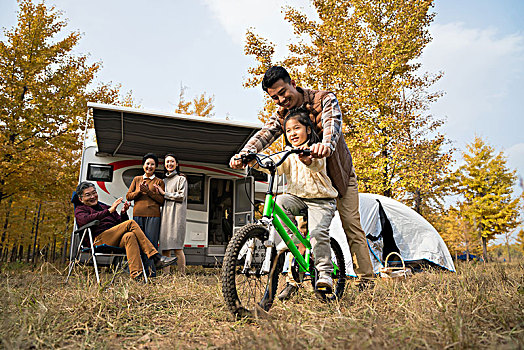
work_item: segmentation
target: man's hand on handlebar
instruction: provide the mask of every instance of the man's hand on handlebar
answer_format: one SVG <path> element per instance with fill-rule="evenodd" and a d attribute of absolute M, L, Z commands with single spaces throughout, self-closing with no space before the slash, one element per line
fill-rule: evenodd
<path fill-rule="evenodd" d="M 230 167 L 234 169 L 241 169 L 248 165 L 252 167 L 256 164 L 256 153 L 252 152 L 247 152 L 249 153 L 243 153 L 237 154 L 231 158 L 230 163 Z"/>
<path fill-rule="evenodd" d="M 312 153 L 308 146 L 304 145 L 303 146 L 283 152 L 276 152 L 279 153 L 285 153 L 276 164 L 272 161 L 268 163 L 263 161 L 262 159 L 267 159 L 269 156 L 260 155 L 256 153 L 252 152 L 243 153 L 237 154 L 231 158 L 229 164 L 231 168 L 236 169 L 241 169 L 248 165 L 252 167 L 259 167 L 267 168 L 271 166 L 278 166 L 283 163 L 288 156 L 293 153 L 298 154 L 299 158 L 304 164 L 309 165 L 312 163 L 313 154 Z"/>
<path fill-rule="evenodd" d="M 243 153 L 239 153 L 241 154 L 236 154 L 230 159 L 229 166 L 233 169 L 241 169 L 245 167 L 245 166 L 242 161 L 242 159 L 241 157 Z"/>
<path fill-rule="evenodd" d="M 313 158 L 322 158 L 327 157 L 331 155 L 331 150 L 327 145 L 320 143 L 315 143 L 317 144 L 313 144 L 310 148 L 311 150 L 311 154 Z"/>

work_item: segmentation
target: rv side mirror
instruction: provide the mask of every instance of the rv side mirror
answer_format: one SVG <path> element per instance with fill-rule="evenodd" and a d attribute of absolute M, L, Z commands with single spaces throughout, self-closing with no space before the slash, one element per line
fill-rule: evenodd
<path fill-rule="evenodd" d="M 112 182 L 113 178 L 113 165 L 97 164 L 89 163 L 87 171 L 87 180 L 91 181 Z"/>

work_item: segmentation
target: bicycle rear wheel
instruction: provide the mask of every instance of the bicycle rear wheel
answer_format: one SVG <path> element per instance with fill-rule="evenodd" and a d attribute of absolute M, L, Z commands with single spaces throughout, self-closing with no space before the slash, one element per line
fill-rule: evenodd
<path fill-rule="evenodd" d="M 267 250 L 263 243 L 268 239 L 269 233 L 263 225 L 251 224 L 245 226 L 234 234 L 227 247 L 223 262 L 222 275 L 222 291 L 224 299 L 230 311 L 237 317 L 248 317 L 252 315 L 256 305 L 266 311 L 271 308 L 277 288 L 279 276 L 282 270 L 284 259 L 284 254 L 277 258 L 276 248 L 271 248 L 271 258 L 269 268 L 263 269 L 263 264 L 266 258 Z"/>

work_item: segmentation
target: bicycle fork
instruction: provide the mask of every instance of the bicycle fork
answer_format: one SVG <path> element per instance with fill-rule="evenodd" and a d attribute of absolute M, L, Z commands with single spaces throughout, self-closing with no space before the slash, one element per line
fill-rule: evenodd
<path fill-rule="evenodd" d="M 275 230 L 270 227 L 269 230 L 269 234 L 268 238 L 264 243 L 265 249 L 266 247 L 266 252 L 264 260 L 261 268 L 261 272 L 264 273 L 269 273 L 269 272 L 271 268 L 271 258 L 275 240 Z"/>
<path fill-rule="evenodd" d="M 267 240 L 263 242 L 265 249 L 265 256 L 261 267 L 260 274 L 266 274 L 270 272 L 271 266 L 272 251 L 274 246 L 274 230 L 269 230 L 269 236 Z M 246 243 L 246 244 L 239 254 L 240 256 L 245 254 L 245 260 L 242 273 L 247 273 L 251 268 L 254 257 L 255 245 L 256 243 L 254 238 L 250 238 Z"/>

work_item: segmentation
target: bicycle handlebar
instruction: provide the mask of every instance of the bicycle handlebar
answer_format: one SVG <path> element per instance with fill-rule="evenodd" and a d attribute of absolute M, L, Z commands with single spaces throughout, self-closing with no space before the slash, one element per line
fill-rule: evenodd
<path fill-rule="evenodd" d="M 263 157 L 256 153 L 252 152 L 246 153 L 247 154 L 242 154 L 240 158 L 235 158 L 238 160 L 242 160 L 242 163 L 245 165 L 254 160 L 255 160 L 260 167 L 268 169 L 274 166 L 275 168 L 279 166 L 286 160 L 288 156 L 294 153 L 297 154 L 302 154 L 306 156 L 311 155 L 311 149 L 292 149 L 284 152 L 284 154 L 280 160 L 276 164 L 272 161 L 265 164 L 261 160 L 272 156 L 263 155 Z M 280 153 L 282 152 L 277 152 Z"/>

